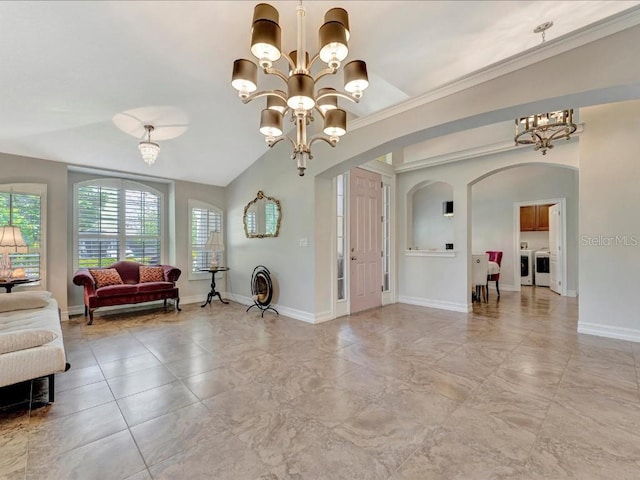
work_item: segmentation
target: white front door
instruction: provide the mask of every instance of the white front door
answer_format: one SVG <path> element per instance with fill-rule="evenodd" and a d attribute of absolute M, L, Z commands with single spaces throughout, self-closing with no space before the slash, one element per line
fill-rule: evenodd
<path fill-rule="evenodd" d="M 561 221 L 561 217 L 562 213 L 560 204 L 555 204 L 549 208 L 549 245 L 550 253 L 549 262 L 550 284 L 550 289 L 558 294 L 562 294 L 562 270 L 560 267 L 563 253 Z"/>
<path fill-rule="evenodd" d="M 355 167 L 350 173 L 350 242 L 351 250 L 349 258 L 350 268 L 350 312 L 354 313 L 363 310 L 382 306 L 382 259 L 381 255 L 382 217 L 382 194 L 381 175 L 363 170 Z"/>

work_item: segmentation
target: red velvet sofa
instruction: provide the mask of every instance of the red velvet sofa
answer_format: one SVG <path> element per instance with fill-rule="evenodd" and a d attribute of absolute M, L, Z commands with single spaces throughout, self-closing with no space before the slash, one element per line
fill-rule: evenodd
<path fill-rule="evenodd" d="M 116 269 L 123 283 L 97 287 L 96 280 L 88 268 L 81 268 L 74 274 L 73 283 L 84 288 L 84 296 L 85 316 L 89 316 L 88 326 L 93 323 L 93 313 L 95 309 L 100 307 L 140 303 L 160 300 L 164 300 L 165 307 L 168 299 L 173 299 L 176 310 L 181 311 L 179 304 L 179 290 L 175 283 L 181 275 L 181 269 L 168 265 L 159 265 L 162 269 L 163 276 L 162 281 L 149 281 L 140 283 L 140 267 L 147 266 L 133 261 L 119 261 L 107 268 Z"/>

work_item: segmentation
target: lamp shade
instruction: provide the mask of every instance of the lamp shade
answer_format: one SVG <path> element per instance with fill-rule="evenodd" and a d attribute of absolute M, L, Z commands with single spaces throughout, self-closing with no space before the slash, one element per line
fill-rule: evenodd
<path fill-rule="evenodd" d="M 346 124 L 347 120 L 345 111 L 341 109 L 334 109 L 327 111 L 325 117 L 324 127 L 323 132 L 331 137 L 338 137 L 343 136 L 346 132 Z"/>
<path fill-rule="evenodd" d="M 329 110 L 337 108 L 337 97 L 333 95 L 327 96 L 323 98 L 319 98 L 324 95 L 329 94 L 336 93 L 336 90 L 333 88 L 322 88 L 318 90 L 318 95 L 317 106 L 324 115 Z"/>
<path fill-rule="evenodd" d="M 279 23 L 279 13 L 276 8 L 268 4 L 264 3 L 258 3 L 254 8 L 253 23 L 260 20 L 268 20 L 273 22 L 277 24 Z"/>
<path fill-rule="evenodd" d="M 261 113 L 260 132 L 264 135 L 268 137 L 278 137 L 282 135 L 282 114 L 277 110 L 267 108 L 269 109 L 263 109 Z"/>
<path fill-rule="evenodd" d="M 262 61 L 275 62 L 281 57 L 281 30 L 279 25 L 272 21 L 265 19 L 261 19 L 253 22 L 252 32 L 251 53 L 257 58 Z"/>
<path fill-rule="evenodd" d="M 367 88 L 369 84 L 366 66 L 366 62 L 359 60 L 355 60 L 348 63 L 344 66 L 344 86 L 346 91 L 350 93 L 360 93 Z"/>
<path fill-rule="evenodd" d="M 273 95 L 269 95 L 267 98 L 267 109 L 271 109 L 277 111 L 283 115 L 287 108 L 287 103 L 283 98 Z M 286 97 L 285 91 L 277 90 L 275 91 L 283 96 L 281 97 Z"/>
<path fill-rule="evenodd" d="M 321 47 L 319 54 L 320 59 L 324 62 L 331 65 L 332 62 L 341 62 L 348 56 L 348 46 L 346 29 L 343 24 L 336 21 L 330 21 L 322 25 L 319 31 L 319 39 Z"/>
<path fill-rule="evenodd" d="M 288 78 L 288 98 L 287 103 L 290 108 L 294 110 L 310 110 L 315 106 L 314 94 L 313 94 L 315 82 L 311 76 L 306 74 L 295 74 Z"/>
<path fill-rule="evenodd" d="M 293 51 L 291 52 L 290 52 L 289 56 L 291 60 L 296 67 L 293 69 L 297 68 L 297 64 L 298 58 L 297 51 Z M 305 55 L 303 59 L 303 68 L 308 68 L 309 62 L 309 53 L 305 51 Z M 289 75 L 291 75 L 295 72 L 293 70 L 289 70 Z"/>
<path fill-rule="evenodd" d="M 257 89 L 257 65 L 251 61 L 246 59 L 238 59 L 234 61 L 232 77 L 232 86 L 242 94 L 247 95 L 253 92 Z"/>
<path fill-rule="evenodd" d="M 8 225 L 0 227 L 0 253 L 28 253 L 28 246 L 23 238 L 20 228 L 16 226 Z"/>
<path fill-rule="evenodd" d="M 221 232 L 217 232 L 211 231 L 209 235 L 208 239 L 205 245 L 206 249 L 217 250 L 224 250 L 224 240 L 223 236 Z"/>
<path fill-rule="evenodd" d="M 325 14 L 324 19 L 325 23 L 334 21 L 338 22 L 342 24 L 345 30 L 346 34 L 346 39 L 349 40 L 350 36 L 349 23 L 348 12 L 342 8 L 335 7 L 329 10 Z"/>

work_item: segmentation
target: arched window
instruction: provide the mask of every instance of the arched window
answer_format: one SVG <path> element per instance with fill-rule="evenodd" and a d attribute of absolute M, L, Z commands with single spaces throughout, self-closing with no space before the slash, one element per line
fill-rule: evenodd
<path fill-rule="evenodd" d="M 27 277 L 34 278 L 41 278 L 43 283 L 45 276 L 45 244 L 46 233 L 45 229 L 46 197 L 47 188 L 45 184 L 2 184 L 0 188 L 0 226 L 11 225 L 19 227 L 27 247 L 27 252 L 7 252 L 12 269 L 22 269 Z M 2 260 L 2 253 L 0 253 L 0 260 Z"/>
<path fill-rule="evenodd" d="M 74 198 L 75 212 L 75 262 L 77 267 L 101 267 L 108 266 L 119 260 L 132 260 L 151 265 L 162 263 L 163 224 L 164 220 L 161 193 L 146 185 L 132 181 L 116 179 L 96 179 L 75 184 Z"/>
<path fill-rule="evenodd" d="M 190 237 L 191 241 L 190 258 L 190 274 L 200 274 L 204 270 L 210 268 L 213 251 L 206 246 L 210 233 L 215 232 L 222 234 L 223 217 L 221 210 L 214 206 L 206 203 L 195 200 L 189 200 L 190 222 Z M 222 248 L 215 248 L 215 254 L 217 259 L 218 265 L 224 265 L 223 258 L 223 245 Z"/>

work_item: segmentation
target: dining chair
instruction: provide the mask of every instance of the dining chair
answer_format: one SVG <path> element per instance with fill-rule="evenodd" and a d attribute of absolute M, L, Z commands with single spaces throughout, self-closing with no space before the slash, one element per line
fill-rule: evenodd
<path fill-rule="evenodd" d="M 490 262 L 497 264 L 497 272 L 495 272 L 495 265 L 489 264 L 489 267 L 486 284 L 487 286 L 487 301 L 489 294 L 489 281 L 494 281 L 496 285 L 497 297 L 500 298 L 499 283 L 501 263 L 503 252 L 501 251 L 487 251 L 488 256 Z"/>
<path fill-rule="evenodd" d="M 472 255 L 472 285 L 475 291 L 475 297 L 480 302 L 484 301 L 487 302 L 488 298 L 486 294 L 486 290 L 488 270 L 488 261 L 489 257 L 486 253 L 482 254 Z"/>

